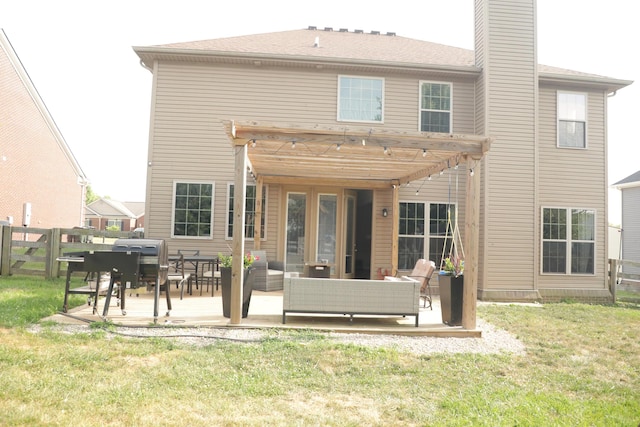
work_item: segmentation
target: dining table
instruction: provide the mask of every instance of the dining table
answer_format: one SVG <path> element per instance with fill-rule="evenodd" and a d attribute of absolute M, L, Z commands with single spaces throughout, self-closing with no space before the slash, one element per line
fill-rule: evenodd
<path fill-rule="evenodd" d="M 182 258 L 185 263 L 185 268 L 187 268 L 187 263 L 191 264 L 189 270 L 193 269 L 194 277 L 197 288 L 202 285 L 204 279 L 209 280 L 209 278 L 204 276 L 205 271 L 217 270 L 216 266 L 218 262 L 217 256 L 207 255 L 191 255 L 183 253 L 184 254 L 175 254 L 169 255 L 169 261 L 176 261 Z"/>

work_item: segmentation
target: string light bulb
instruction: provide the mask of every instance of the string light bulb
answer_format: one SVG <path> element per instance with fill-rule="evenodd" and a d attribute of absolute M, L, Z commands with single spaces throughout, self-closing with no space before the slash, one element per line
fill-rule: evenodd
<path fill-rule="evenodd" d="M 470 176 L 474 176 L 474 171 L 472 167 L 470 170 Z"/>
<path fill-rule="evenodd" d="M 426 157 L 427 153 L 427 152 L 426 148 L 423 148 L 422 152 L 422 156 L 423 158 Z"/>
<path fill-rule="evenodd" d="M 340 151 L 341 147 L 341 145 L 342 144 L 338 143 L 336 149 L 336 151 Z"/>
<path fill-rule="evenodd" d="M 256 141 L 257 140 L 253 139 L 251 145 L 252 148 L 255 148 L 256 146 Z"/>
<path fill-rule="evenodd" d="M 292 142 L 291 148 L 294 149 L 295 149 L 296 145 L 296 141 L 295 140 L 293 141 Z"/>
<path fill-rule="evenodd" d="M 383 151 L 385 155 L 388 154 L 388 148 L 385 146 Z"/>

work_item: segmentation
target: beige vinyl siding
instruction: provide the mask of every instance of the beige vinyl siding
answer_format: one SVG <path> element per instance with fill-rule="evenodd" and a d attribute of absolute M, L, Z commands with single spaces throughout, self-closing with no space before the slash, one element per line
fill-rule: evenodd
<path fill-rule="evenodd" d="M 622 259 L 636 261 L 640 260 L 640 215 L 637 214 L 640 212 L 640 187 L 630 187 L 621 189 L 622 209 L 622 224 L 623 228 L 622 241 Z M 640 274 L 640 267 L 626 265 L 622 267 L 625 274 Z"/>
<path fill-rule="evenodd" d="M 154 110 L 152 114 L 152 165 L 148 170 L 150 180 L 147 226 L 152 235 L 168 239 L 171 233 L 171 208 L 173 181 L 208 180 L 215 182 L 213 242 L 208 241 L 205 251 L 216 253 L 227 249 L 225 239 L 227 183 L 233 179 L 233 150 L 220 121 L 226 119 L 307 125 L 351 125 L 350 122 L 336 122 L 338 75 L 350 75 L 338 70 L 311 71 L 262 67 L 248 68 L 207 64 L 161 63 L 157 66 Z M 444 80 L 421 74 L 413 76 L 396 76 L 364 75 L 385 78 L 385 125 L 375 125 L 414 132 L 418 127 L 419 107 L 419 81 L 424 79 L 453 82 L 454 131 L 458 133 L 473 133 L 474 121 L 473 101 L 474 85 L 472 80 Z M 277 197 L 272 199 L 271 192 L 278 191 L 277 186 L 269 185 L 267 240 L 261 244 L 268 252 L 275 251 L 280 243 L 275 220 L 281 212 Z M 169 242 L 170 248 L 183 246 L 188 239 L 174 239 Z M 386 248 L 383 257 L 390 261 Z"/>
<path fill-rule="evenodd" d="M 375 190 L 373 194 L 372 236 L 375 236 L 372 240 L 371 268 L 370 273 L 370 278 L 377 278 L 377 268 L 387 269 L 391 272 L 392 246 L 392 226 L 391 222 L 397 213 L 398 206 L 395 206 L 391 209 L 393 198 L 393 189 L 387 190 Z M 389 210 L 389 214 L 386 218 L 378 213 L 385 207 Z"/>
<path fill-rule="evenodd" d="M 535 176 L 535 124 L 537 83 L 535 50 L 534 1 L 511 2 L 506 0 L 483 3 L 481 14 L 477 19 L 482 23 L 479 31 L 485 42 L 477 44 L 479 58 L 483 60 L 483 76 L 478 90 L 484 93 L 486 115 L 484 131 L 495 138 L 483 169 L 485 194 L 483 215 L 484 233 L 481 239 L 486 271 L 479 279 L 481 288 L 497 290 L 525 290 L 534 288 L 535 255 L 532 245 L 536 235 Z"/>
<path fill-rule="evenodd" d="M 579 208 L 592 209 L 596 210 L 595 275 L 552 275 L 540 274 L 539 281 L 539 289 L 563 287 L 567 288 L 602 289 L 606 287 L 606 271 L 601 260 L 606 259 L 605 234 L 608 228 L 605 203 L 607 190 L 606 173 L 605 115 L 606 94 L 602 92 L 587 92 L 587 149 L 557 148 L 557 93 L 560 88 L 555 86 L 540 86 L 540 119 L 539 154 L 540 158 L 539 177 L 539 208 L 548 207 Z M 540 251 L 539 232 L 535 250 Z"/>

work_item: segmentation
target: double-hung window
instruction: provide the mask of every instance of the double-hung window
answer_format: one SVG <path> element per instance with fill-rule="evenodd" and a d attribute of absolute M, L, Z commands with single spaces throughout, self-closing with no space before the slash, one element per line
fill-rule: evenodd
<path fill-rule="evenodd" d="M 451 121 L 452 117 L 451 110 L 451 84 L 447 83 L 425 82 L 420 82 L 420 131 L 425 132 L 451 133 Z"/>
<path fill-rule="evenodd" d="M 443 255 L 447 257 L 453 241 L 451 224 L 455 224 L 455 205 L 443 203 L 401 202 L 399 206 L 399 233 L 398 256 L 398 270 L 412 270 L 418 259 L 427 258 L 440 266 Z M 428 253 L 428 258 L 424 255 Z"/>
<path fill-rule="evenodd" d="M 586 148 L 586 124 L 587 97 L 585 93 L 567 92 L 558 92 L 557 97 L 558 110 L 557 115 L 558 119 L 558 123 L 557 127 L 558 131 L 558 147 L 569 148 Z"/>
<path fill-rule="evenodd" d="M 595 211 L 587 209 L 557 208 L 543 208 L 542 221 L 542 273 L 573 274 L 594 274 L 595 254 Z"/>
<path fill-rule="evenodd" d="M 245 215 L 245 238 L 250 239 L 254 238 L 256 223 L 256 185 L 246 185 L 246 192 Z M 227 239 L 231 239 L 233 235 L 234 207 L 234 185 L 230 183 L 228 188 L 227 233 Z M 267 189 L 263 186 L 262 203 L 262 212 L 260 222 L 261 240 L 264 240 L 265 236 L 265 225 L 266 197 Z"/>
<path fill-rule="evenodd" d="M 382 123 L 384 119 L 383 111 L 384 109 L 384 79 L 380 78 L 375 78 L 352 76 L 339 76 L 338 81 L 338 108 L 337 121 L 344 121 Z"/>
<path fill-rule="evenodd" d="M 172 237 L 208 238 L 212 237 L 212 217 L 214 194 L 214 184 L 211 182 L 174 182 L 173 216 L 172 233 Z"/>

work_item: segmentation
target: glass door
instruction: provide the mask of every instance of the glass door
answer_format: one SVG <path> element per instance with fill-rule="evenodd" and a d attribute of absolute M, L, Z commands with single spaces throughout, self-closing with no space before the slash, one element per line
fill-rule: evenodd
<path fill-rule="evenodd" d="M 285 263 L 287 271 L 303 273 L 305 262 L 305 240 L 306 218 L 306 194 L 302 193 L 287 193 L 287 200 L 286 244 Z"/>
<path fill-rule="evenodd" d="M 336 260 L 336 239 L 337 217 L 337 195 L 333 194 L 320 194 L 318 200 L 317 254 L 317 262 L 331 265 L 333 270 Z"/>
<path fill-rule="evenodd" d="M 355 242 L 356 220 L 356 198 L 355 193 L 347 192 L 345 198 L 345 211 L 344 216 L 345 220 L 344 229 L 345 227 L 344 237 L 345 241 L 344 250 L 344 272 L 343 277 L 350 279 L 354 278 L 355 266 L 355 258 L 356 246 Z"/>

